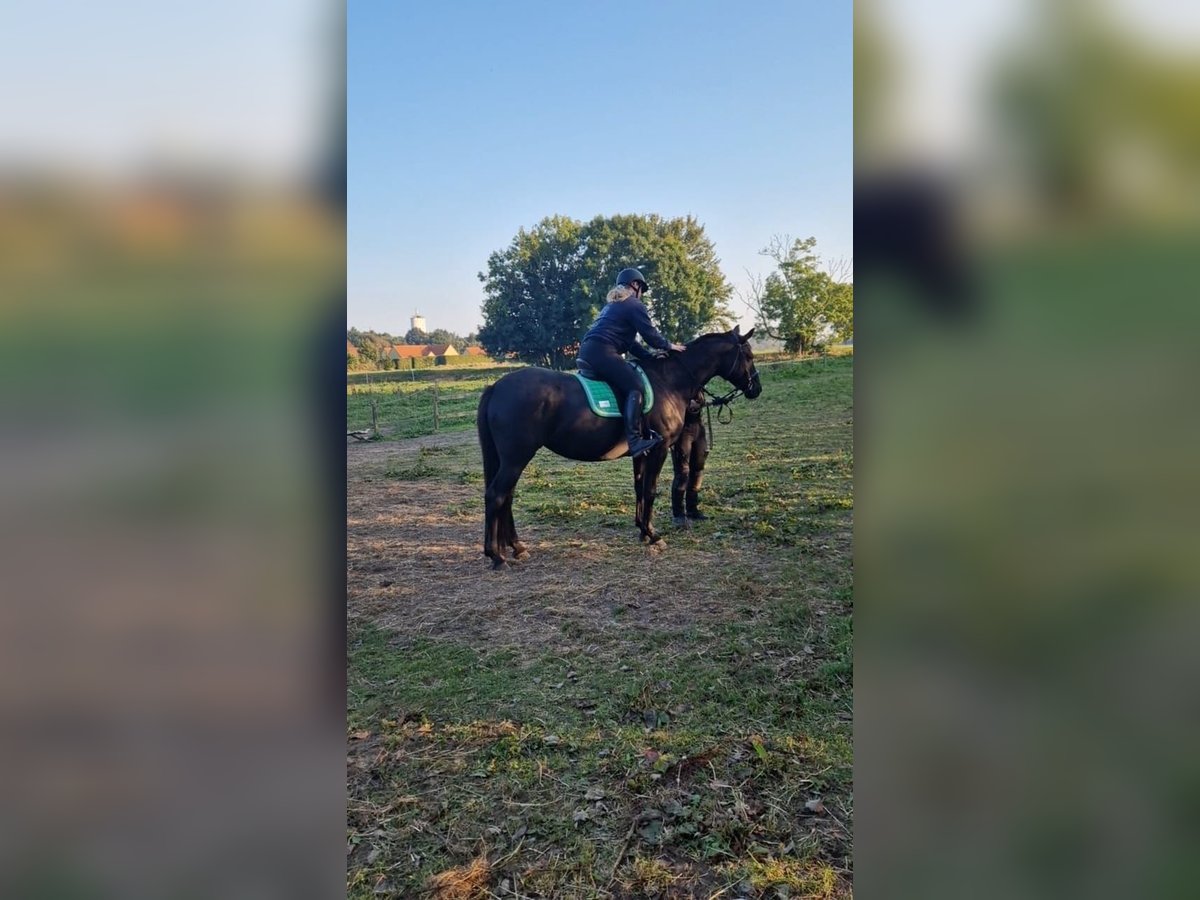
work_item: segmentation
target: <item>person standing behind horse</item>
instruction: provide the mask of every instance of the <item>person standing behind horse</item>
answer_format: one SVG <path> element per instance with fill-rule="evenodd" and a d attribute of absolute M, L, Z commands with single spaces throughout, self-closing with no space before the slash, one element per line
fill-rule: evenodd
<path fill-rule="evenodd" d="M 672 486 L 672 508 L 673 520 L 676 525 L 685 525 L 687 519 L 703 520 L 708 518 L 698 507 L 698 495 L 702 485 L 704 469 L 709 450 L 707 435 L 701 416 L 704 403 L 702 395 L 698 395 L 689 401 L 681 434 L 672 448 L 674 475 Z"/>
<path fill-rule="evenodd" d="M 616 284 L 606 297 L 606 304 L 582 341 L 578 357 L 600 378 L 609 384 L 617 395 L 624 419 L 630 458 L 649 452 L 661 442 L 662 438 L 656 434 L 648 438 L 642 435 L 642 413 L 643 397 L 640 378 L 623 355 L 634 347 L 638 334 L 654 349 L 684 351 L 684 345 L 669 342 L 655 328 L 641 299 L 648 289 L 644 276 L 638 269 L 626 268 L 619 273 Z"/>

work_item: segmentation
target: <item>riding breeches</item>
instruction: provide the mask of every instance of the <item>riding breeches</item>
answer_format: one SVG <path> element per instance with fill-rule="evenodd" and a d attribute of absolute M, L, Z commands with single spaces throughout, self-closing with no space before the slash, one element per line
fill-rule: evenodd
<path fill-rule="evenodd" d="M 581 345 L 578 356 L 585 363 L 592 368 L 598 377 L 608 383 L 617 394 L 622 410 L 628 395 L 632 392 L 642 393 L 642 380 L 615 347 L 602 341 L 586 340 Z"/>

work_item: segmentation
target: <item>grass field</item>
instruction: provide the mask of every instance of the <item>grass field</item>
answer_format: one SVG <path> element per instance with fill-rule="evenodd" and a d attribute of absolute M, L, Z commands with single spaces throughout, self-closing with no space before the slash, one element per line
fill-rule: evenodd
<path fill-rule="evenodd" d="M 385 439 L 401 439 L 442 432 L 474 430 L 475 414 L 483 388 L 494 381 L 495 377 L 478 376 L 444 382 L 409 382 L 399 381 L 365 384 L 347 384 L 347 430 L 367 429 L 372 423 L 371 399 L 376 401 L 376 415 L 381 437 Z M 435 394 L 437 412 L 435 417 Z"/>
<path fill-rule="evenodd" d="M 348 886 L 350 897 L 845 897 L 851 895 L 852 358 L 762 366 L 764 392 L 756 402 L 738 401 L 732 425 L 717 425 L 702 504 L 712 518 L 685 532 L 670 527 L 668 486 L 660 482 L 659 523 L 669 546 L 648 548 L 636 542 L 630 463 L 579 464 L 540 452 L 518 485 L 513 513 L 532 558 L 508 571 L 492 572 L 482 554 L 482 474 L 473 431 L 348 446 L 349 578 Z"/>
<path fill-rule="evenodd" d="M 437 367 L 418 370 L 412 373 L 405 371 L 355 372 L 347 374 L 347 431 L 366 430 L 372 423 L 371 400 L 376 402 L 375 414 L 381 440 L 405 439 L 438 433 L 473 430 L 475 410 L 483 388 L 514 369 L 512 365 L 486 367 Z M 781 354 L 765 354 L 758 359 L 760 368 L 789 363 L 795 360 Z M 846 358 L 847 348 L 832 349 L 830 358 Z M 809 359 L 808 364 L 826 365 L 830 360 Z"/>

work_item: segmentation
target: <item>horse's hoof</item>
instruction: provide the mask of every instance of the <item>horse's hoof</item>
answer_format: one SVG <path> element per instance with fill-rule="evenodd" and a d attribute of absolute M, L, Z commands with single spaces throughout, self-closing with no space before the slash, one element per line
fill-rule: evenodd
<path fill-rule="evenodd" d="M 663 536 L 658 533 L 653 533 L 648 536 L 648 541 L 650 545 L 657 545 L 661 544 L 665 547 L 665 542 Z"/>
<path fill-rule="evenodd" d="M 497 557 L 492 559 L 492 568 L 494 572 L 505 568 L 510 564 L 506 560 L 500 557 Z"/>
<path fill-rule="evenodd" d="M 515 552 L 512 558 L 515 561 L 525 561 L 530 555 L 528 549 L 522 548 Z"/>
<path fill-rule="evenodd" d="M 690 523 L 689 519 L 683 516 L 676 516 L 671 520 L 676 527 L 685 529 L 690 528 Z"/>
<path fill-rule="evenodd" d="M 660 553 L 666 550 L 667 542 L 660 536 L 649 545 L 648 550 L 652 553 Z"/>

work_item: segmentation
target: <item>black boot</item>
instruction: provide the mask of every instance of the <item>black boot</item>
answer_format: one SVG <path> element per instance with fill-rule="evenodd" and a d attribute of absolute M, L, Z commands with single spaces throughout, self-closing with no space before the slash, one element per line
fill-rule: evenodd
<path fill-rule="evenodd" d="M 643 437 L 641 427 L 641 414 L 642 396 L 640 392 L 630 392 L 626 399 L 623 411 L 627 434 L 628 452 L 631 458 L 639 456 L 651 450 L 659 444 L 662 440 L 660 436 L 654 435 L 650 438 Z"/>
<path fill-rule="evenodd" d="M 694 491 L 686 491 L 686 514 L 688 518 L 695 520 L 705 520 L 708 518 L 698 507 L 698 492 Z"/>

